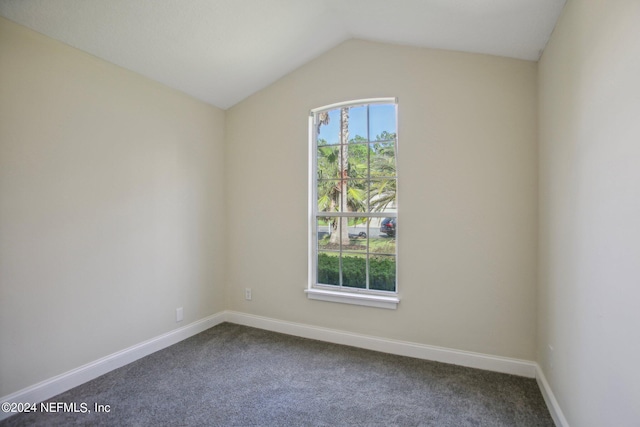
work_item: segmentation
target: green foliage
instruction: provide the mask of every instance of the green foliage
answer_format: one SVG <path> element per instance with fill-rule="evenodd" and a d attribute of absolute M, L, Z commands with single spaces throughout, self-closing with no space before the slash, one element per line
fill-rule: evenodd
<path fill-rule="evenodd" d="M 369 269 L 370 289 L 374 290 L 395 291 L 396 281 L 395 282 L 396 268 L 396 264 L 394 259 L 390 257 L 371 256 L 369 260 Z M 366 288 L 366 259 L 363 257 L 349 256 L 342 256 L 343 286 L 357 288 Z M 332 256 L 321 252 L 318 256 L 318 283 L 339 285 L 340 264 L 340 256 Z"/>
<path fill-rule="evenodd" d="M 339 211 L 340 180 L 344 173 L 348 178 L 347 193 L 347 201 L 349 212 L 365 212 L 368 201 L 371 211 L 376 212 L 384 211 L 388 205 L 393 204 L 396 198 L 396 182 L 395 133 L 390 133 L 386 131 L 376 137 L 376 142 L 368 143 L 366 139 L 358 135 L 349 141 L 347 160 L 346 165 L 341 165 L 339 145 L 327 145 L 326 140 L 318 140 L 317 162 L 318 166 L 318 211 Z"/>
<path fill-rule="evenodd" d="M 325 139 L 318 139 L 316 156 L 317 168 L 317 199 L 318 212 L 384 212 L 396 202 L 396 158 L 395 154 L 396 134 L 384 131 L 373 140 L 357 135 L 348 139 L 349 119 L 348 108 L 340 109 L 341 119 L 339 141 L 347 144 L 329 144 Z M 332 218 L 325 220 L 330 223 L 332 239 L 337 239 L 339 235 L 347 232 L 345 219 Z M 327 114 L 319 118 L 317 132 L 320 133 L 320 127 L 329 123 Z M 366 222 L 365 216 L 355 221 L 361 223 Z"/>

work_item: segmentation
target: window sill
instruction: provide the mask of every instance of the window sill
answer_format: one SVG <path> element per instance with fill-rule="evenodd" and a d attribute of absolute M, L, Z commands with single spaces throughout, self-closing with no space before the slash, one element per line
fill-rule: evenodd
<path fill-rule="evenodd" d="M 366 306 L 389 309 L 396 309 L 399 302 L 399 298 L 394 296 L 387 296 L 350 292 L 315 289 L 306 289 L 305 292 L 309 299 Z"/>

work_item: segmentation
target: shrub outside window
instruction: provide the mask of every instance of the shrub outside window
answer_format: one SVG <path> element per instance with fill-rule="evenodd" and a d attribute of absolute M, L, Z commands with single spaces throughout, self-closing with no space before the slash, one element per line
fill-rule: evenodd
<path fill-rule="evenodd" d="M 336 104 L 312 110 L 310 120 L 310 223 L 310 273 L 308 294 L 310 298 L 394 308 L 397 303 L 397 238 L 396 233 L 398 221 L 396 156 L 397 152 L 397 104 L 395 98 L 379 98 Z M 323 295 L 332 298 L 318 298 Z"/>

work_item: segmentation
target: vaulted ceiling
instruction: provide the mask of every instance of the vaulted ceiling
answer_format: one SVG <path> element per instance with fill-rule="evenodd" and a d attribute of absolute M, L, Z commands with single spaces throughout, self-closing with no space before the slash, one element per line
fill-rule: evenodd
<path fill-rule="evenodd" d="M 107 0 L 0 0 L 0 15 L 20 24 L 115 64 L 136 72 L 216 106 L 226 109 L 344 41 L 353 38 L 415 46 L 488 54 L 537 61 L 545 46 L 566 0 Z"/>

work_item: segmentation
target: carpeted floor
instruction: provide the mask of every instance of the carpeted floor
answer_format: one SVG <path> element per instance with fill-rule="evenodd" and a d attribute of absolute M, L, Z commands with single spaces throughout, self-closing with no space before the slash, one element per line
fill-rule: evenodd
<path fill-rule="evenodd" d="M 65 426 L 69 425 L 148 426 L 481 426 L 554 426 L 535 380 L 531 379 L 387 354 L 300 338 L 232 324 L 225 323 L 52 398 L 50 402 L 74 403 L 79 411 L 85 403 L 88 413 L 33 413 L 16 415 L 3 421 L 1 426 Z M 109 405 L 110 412 L 95 413 L 94 404 Z"/>

